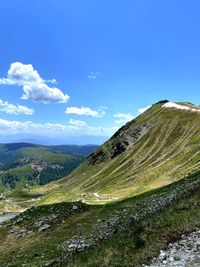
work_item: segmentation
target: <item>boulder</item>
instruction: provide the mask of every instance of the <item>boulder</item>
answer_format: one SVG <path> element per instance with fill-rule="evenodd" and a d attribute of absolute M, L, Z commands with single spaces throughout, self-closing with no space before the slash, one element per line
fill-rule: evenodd
<path fill-rule="evenodd" d="M 73 205 L 72 208 L 73 211 L 78 210 L 78 206 L 77 205 Z"/>
<path fill-rule="evenodd" d="M 38 230 L 40 232 L 48 230 L 51 226 L 49 224 L 45 224 L 41 226 Z"/>
<path fill-rule="evenodd" d="M 3 194 L 0 194 L 0 200 L 5 200 L 6 198 L 7 197 Z"/>

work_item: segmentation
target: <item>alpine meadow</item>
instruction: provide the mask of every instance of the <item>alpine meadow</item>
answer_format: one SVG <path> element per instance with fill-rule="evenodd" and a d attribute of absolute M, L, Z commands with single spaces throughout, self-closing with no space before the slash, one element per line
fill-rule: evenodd
<path fill-rule="evenodd" d="M 0 50 L 0 267 L 200 267 L 200 74 L 200 2 L 196 0 L 141 1 L 129 0 L 92 1 L 88 0 L 16 0 L 1 1 L 0 16 L 1 45 Z"/>

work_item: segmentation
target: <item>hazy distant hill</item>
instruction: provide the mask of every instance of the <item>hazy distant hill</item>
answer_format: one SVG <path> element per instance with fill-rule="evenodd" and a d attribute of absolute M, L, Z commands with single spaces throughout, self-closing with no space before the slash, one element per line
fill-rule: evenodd
<path fill-rule="evenodd" d="M 38 135 L 32 134 L 15 134 L 11 135 L 6 135 L 8 136 L 1 135 L 0 138 L 0 143 L 28 143 L 32 144 L 49 145 L 63 145 L 67 144 L 74 145 L 74 144 L 79 145 L 85 145 L 90 144 L 99 145 L 105 142 L 108 138 L 107 136 L 93 136 L 89 135 L 75 136 L 62 136 L 55 138 L 47 136 Z"/>

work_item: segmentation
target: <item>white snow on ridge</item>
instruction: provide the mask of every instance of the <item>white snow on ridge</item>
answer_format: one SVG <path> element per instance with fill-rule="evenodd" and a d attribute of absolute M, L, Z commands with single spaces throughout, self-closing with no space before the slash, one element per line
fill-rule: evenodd
<path fill-rule="evenodd" d="M 186 110 L 194 112 L 200 112 L 200 109 L 196 108 L 191 108 L 187 106 L 178 104 L 174 102 L 168 102 L 166 103 L 161 107 L 166 108 L 173 108 L 177 109 Z"/>

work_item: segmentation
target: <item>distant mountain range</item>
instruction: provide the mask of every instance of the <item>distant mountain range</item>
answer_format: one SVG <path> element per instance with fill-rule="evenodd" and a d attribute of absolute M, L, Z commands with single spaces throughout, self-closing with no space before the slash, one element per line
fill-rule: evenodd
<path fill-rule="evenodd" d="M 63 136 L 55 138 L 47 136 L 38 135 L 22 134 L 14 134 L 16 135 L 0 136 L 0 143 L 28 143 L 44 145 L 63 145 L 67 144 L 78 145 L 85 145 L 90 144 L 99 145 L 105 142 L 108 138 L 109 137 L 103 136 L 91 136 L 87 135 L 79 136 L 69 136 L 65 137 Z"/>
<path fill-rule="evenodd" d="M 25 143 L 11 143 L 7 144 L 0 144 L 0 187 L 3 191 L 6 188 L 14 188 L 18 187 L 22 188 L 26 187 L 30 185 L 42 185 L 61 178 L 68 174 L 82 162 L 86 156 L 88 156 L 91 152 L 97 148 L 97 146 L 91 145 L 83 146 L 73 145 L 51 146 L 45 146 L 33 144 Z"/>

